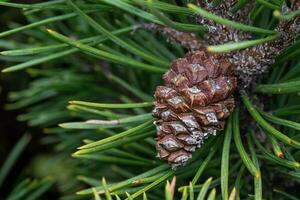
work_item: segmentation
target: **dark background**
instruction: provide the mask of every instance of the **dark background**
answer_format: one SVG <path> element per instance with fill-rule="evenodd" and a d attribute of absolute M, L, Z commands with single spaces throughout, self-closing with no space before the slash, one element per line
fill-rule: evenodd
<path fill-rule="evenodd" d="M 9 111 L 5 109 L 5 105 L 9 102 L 8 97 L 10 91 L 20 90 L 25 87 L 30 80 L 25 72 L 21 72 L 4 74 L 0 72 L 0 167 L 1 167 L 9 153 L 20 138 L 25 133 L 31 135 L 31 140 L 13 167 L 10 171 L 3 184 L 0 188 L 0 199 L 1 199 L 8 195 L 15 185 L 27 177 L 31 177 L 26 168 L 34 156 L 42 152 L 47 152 L 51 151 L 51 147 L 41 146 L 39 141 L 42 136 L 41 130 L 37 128 L 29 127 L 24 123 L 17 122 L 17 115 L 20 113 L 26 112 L 26 110 Z M 19 9 L 14 9 L 0 6 L 0 32 L 8 30 L 10 22 L 17 22 L 21 24 L 27 24 Z M 54 189 L 44 195 L 43 199 L 57 199 L 57 193 Z M 0 60 L 0 70 L 1 70 L 10 64 Z M 13 1 L 17 3 L 27 3 L 38 2 L 36 1 L 23 0 L 25 1 Z M 18 37 L 18 34 L 9 37 L 10 40 Z M 0 38 L 0 40 L 4 40 L 8 38 Z M 0 51 L 4 50 L 0 46 Z"/>

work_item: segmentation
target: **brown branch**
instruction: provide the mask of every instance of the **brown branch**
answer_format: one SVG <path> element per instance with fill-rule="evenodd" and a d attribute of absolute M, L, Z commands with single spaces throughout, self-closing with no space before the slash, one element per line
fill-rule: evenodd
<path fill-rule="evenodd" d="M 184 32 L 179 31 L 172 28 L 156 24 L 152 23 L 146 23 L 143 25 L 145 29 L 149 30 L 153 30 L 161 32 L 164 35 L 170 40 L 178 43 L 187 49 L 192 51 L 204 48 L 205 46 L 206 48 L 206 43 L 198 38 L 194 33 Z"/>
<path fill-rule="evenodd" d="M 245 86 L 247 86 L 253 78 L 253 74 L 261 74 L 265 72 L 271 64 L 275 63 L 275 58 L 285 49 L 289 46 L 292 45 L 299 34 L 300 30 L 300 18 L 299 16 L 289 21 L 281 21 L 276 29 L 282 35 L 278 39 L 271 42 L 255 46 L 241 51 L 235 52 L 230 53 L 230 57 L 231 62 L 235 64 L 239 75 L 241 79 L 245 82 Z M 300 1 L 298 1 L 293 4 L 291 8 L 289 8 L 286 6 L 283 7 L 283 13 L 289 12 L 300 8 Z"/>

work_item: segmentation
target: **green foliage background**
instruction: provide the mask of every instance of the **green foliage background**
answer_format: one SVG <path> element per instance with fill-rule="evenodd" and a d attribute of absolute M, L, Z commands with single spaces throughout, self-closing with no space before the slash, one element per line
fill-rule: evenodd
<path fill-rule="evenodd" d="M 298 11 L 285 16 L 280 15 L 274 16 L 272 11 L 281 9 L 283 0 L 259 0 L 250 14 L 256 28 L 225 20 L 192 5 L 179 7 L 173 0 L 158 1 L 130 0 L 88 0 L 84 1 L 54 0 L 33 4 L 0 2 L 0 6 L 6 6 L 18 9 L 26 19 L 26 23 L 21 24 L 11 21 L 7 30 L 0 34 L 0 59 L 8 63 L 3 70 L 4 76 L 11 76 L 20 74 L 19 70 L 25 71 L 28 75 L 26 83 L 19 91 L 11 91 L 6 109 L 11 110 L 22 109 L 26 111 L 18 116 L 18 120 L 27 122 L 29 126 L 40 127 L 45 133 L 40 143 L 53 146 L 53 152 L 49 154 L 41 154 L 33 159 L 28 168 L 31 176 L 40 180 L 25 180 L 19 183 L 6 199 L 42 199 L 41 195 L 53 187 L 57 188 L 62 200 L 79 199 L 213 199 L 298 199 L 300 195 L 298 190 L 300 178 L 300 153 L 299 122 L 300 106 L 299 101 L 300 83 L 299 40 L 276 58 L 276 63 L 271 66 L 262 83 L 256 87 L 257 96 L 265 106 L 257 108 L 253 104 L 254 96 L 237 94 L 240 104 L 228 121 L 226 129 L 215 137 L 211 137 L 202 148 L 197 151 L 188 165 L 175 171 L 155 157 L 155 130 L 151 113 L 152 105 L 152 95 L 156 86 L 162 84 L 161 77 L 173 59 L 184 56 L 185 50 L 177 44 L 168 42 L 166 38 L 142 28 L 142 22 L 152 22 L 169 26 L 179 30 L 192 32 L 202 35 L 207 31 L 207 27 L 200 26 L 193 22 L 192 15 L 198 15 L 241 30 L 254 32 L 259 39 L 250 41 L 211 47 L 215 51 L 228 51 L 241 49 L 276 39 L 276 31 L 268 31 L 280 20 L 288 20 L 300 14 Z M 5 180 L 12 166 L 29 141 L 30 135 L 24 135 L 16 145 L 0 170 L 0 185 L 5 184 Z M 171 180 L 176 175 L 176 184 L 167 182 Z M 246 1 L 240 0 L 239 5 L 243 5 Z M 270 36 L 263 37 L 262 33 Z"/>

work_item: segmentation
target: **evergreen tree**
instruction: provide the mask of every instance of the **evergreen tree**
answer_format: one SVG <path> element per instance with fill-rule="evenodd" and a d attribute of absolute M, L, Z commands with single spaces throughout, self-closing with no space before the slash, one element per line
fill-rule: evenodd
<path fill-rule="evenodd" d="M 18 184 L 7 199 L 42 199 L 41 195 L 55 184 L 62 199 L 68 200 L 75 199 L 206 199 L 298 199 L 300 195 L 298 190 L 300 178 L 300 138 L 298 133 L 300 129 L 300 79 L 299 41 L 300 23 L 300 2 L 296 0 L 258 0 L 254 1 L 238 0 L 200 0 L 196 1 L 174 0 L 54 0 L 31 4 L 0 2 L 0 6 L 6 6 L 20 10 L 26 18 L 26 24 L 10 22 L 8 30 L 0 33 L 1 58 L 8 64 L 1 72 L 13 76 L 19 70 L 28 73 L 28 84 L 17 91 L 12 91 L 9 96 L 10 103 L 5 106 L 9 110 L 27 110 L 18 116 L 18 121 L 26 121 L 29 126 L 42 128 L 45 133 L 40 143 L 53 146 L 53 153 L 36 157 L 29 165 L 30 176 L 43 179 L 39 181 L 26 180 Z M 17 144 L 0 171 L 0 185 L 4 183 L 10 168 L 28 142 L 29 136 L 25 135 Z M 192 122 L 198 124 L 196 128 L 185 122 L 187 117 L 193 118 Z M 180 125 L 184 131 L 178 129 L 173 125 Z M 163 91 L 162 86 L 169 88 L 168 92 Z M 195 140 L 193 144 L 186 140 L 194 134 L 188 141 Z M 184 92 L 194 91 L 193 95 Z M 177 103 L 180 99 L 186 103 Z"/>

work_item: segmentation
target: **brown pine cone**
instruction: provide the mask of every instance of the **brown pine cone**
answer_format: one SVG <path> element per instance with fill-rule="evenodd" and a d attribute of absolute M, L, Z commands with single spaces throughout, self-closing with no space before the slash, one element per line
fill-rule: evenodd
<path fill-rule="evenodd" d="M 177 59 L 171 65 L 171 69 L 163 76 L 165 86 L 158 86 L 154 95 L 155 101 L 155 107 L 152 113 L 159 119 L 155 122 L 157 129 L 157 149 L 159 158 L 165 160 L 175 168 L 179 166 L 183 166 L 191 157 L 196 148 L 199 148 L 205 139 L 210 135 L 216 135 L 216 131 L 224 128 L 225 120 L 233 110 L 235 106 L 235 102 L 232 95 L 237 85 L 237 80 L 233 73 L 233 68 L 229 60 L 218 54 L 209 53 L 202 50 L 188 53 L 186 57 Z"/>

